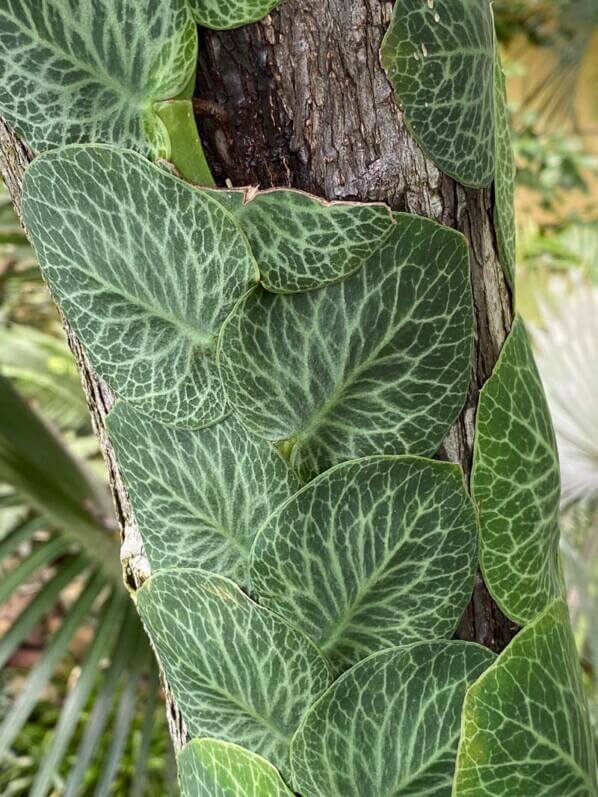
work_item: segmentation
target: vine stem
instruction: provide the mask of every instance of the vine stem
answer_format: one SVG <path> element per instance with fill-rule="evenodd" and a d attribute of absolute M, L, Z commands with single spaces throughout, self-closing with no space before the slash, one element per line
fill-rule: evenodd
<path fill-rule="evenodd" d="M 207 162 L 197 127 L 191 99 L 175 99 L 160 103 L 156 107 L 156 112 L 167 130 L 170 140 L 171 147 L 170 160 L 184 179 L 192 183 L 204 186 L 214 186 L 215 182 Z"/>

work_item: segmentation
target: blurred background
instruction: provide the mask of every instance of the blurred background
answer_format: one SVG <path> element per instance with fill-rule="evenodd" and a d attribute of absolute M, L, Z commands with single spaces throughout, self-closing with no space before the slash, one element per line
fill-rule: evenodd
<path fill-rule="evenodd" d="M 90 424 L 81 387 L 57 317 L 7 197 L 0 184 L 0 796 L 8 797 L 169 795 L 176 777 L 156 669 L 132 605 L 120 582 L 118 542 L 104 468 Z M 508 85 L 517 163 L 518 258 L 517 303 L 531 330 L 556 429 L 563 476 L 562 549 L 568 584 L 568 596 L 598 743 L 598 240 L 598 3 L 594 0 L 495 0 L 494 7 Z"/>

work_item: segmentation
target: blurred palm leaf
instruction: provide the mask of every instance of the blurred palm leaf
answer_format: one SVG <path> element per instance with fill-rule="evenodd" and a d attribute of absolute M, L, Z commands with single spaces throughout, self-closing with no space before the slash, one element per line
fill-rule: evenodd
<path fill-rule="evenodd" d="M 128 791 L 135 795 L 172 793 L 168 782 L 147 777 L 148 752 L 156 724 L 158 683 L 157 667 L 133 605 L 121 584 L 118 544 L 114 531 L 104 525 L 105 495 L 84 466 L 6 379 L 0 376 L 0 480 L 11 487 L 0 496 L 0 516 L 10 511 L 15 524 L 0 541 L 0 620 L 3 602 L 17 604 L 0 637 L 0 667 L 5 667 L 23 647 L 31 632 L 46 618 L 54 629 L 0 722 L 0 794 L 39 797 L 51 795 L 109 795 L 125 749 L 130 748 L 133 733 L 141 734 L 134 774 L 130 777 Z M 57 668 L 70 668 L 68 693 L 50 737 L 46 740 L 44 757 L 23 775 L 15 748 L 30 716 L 38 708 Z M 98 776 L 90 783 L 88 768 L 99 761 Z M 147 713 L 139 718 L 140 699 L 146 701 Z M 80 718 L 84 708 L 88 713 L 88 722 L 82 728 Z M 86 648 L 84 653 L 74 656 L 73 645 Z M 108 748 L 105 743 L 107 729 L 112 731 Z M 139 791 L 144 781 L 151 790 Z M 84 639 L 84 633 L 91 625 L 92 633 Z"/>
<path fill-rule="evenodd" d="M 584 500 L 591 501 L 598 498 L 598 379 L 598 288 L 582 283 L 572 289 L 563 284 L 553 307 L 545 303 L 542 310 L 543 325 L 535 331 L 538 363 L 548 397 L 556 433 L 561 463 L 563 505 L 566 507 Z"/>
<path fill-rule="evenodd" d="M 78 430 L 87 426 L 89 417 L 78 374 L 65 340 L 30 327 L 21 325 L 12 325 L 5 328 L 0 327 L 0 372 L 10 379 L 24 397 L 43 410 L 46 417 L 62 430 L 74 429 Z"/>
<path fill-rule="evenodd" d="M 554 12 L 547 21 L 548 31 L 541 39 L 542 46 L 549 48 L 557 56 L 555 64 L 535 81 L 531 81 L 529 90 L 524 102 L 526 106 L 535 108 L 543 120 L 553 125 L 572 120 L 576 124 L 575 106 L 577 85 L 582 65 L 588 56 L 593 60 L 590 68 L 594 69 L 596 54 L 590 46 L 594 34 L 598 26 L 598 5 L 595 0 L 564 0 L 554 4 Z"/>

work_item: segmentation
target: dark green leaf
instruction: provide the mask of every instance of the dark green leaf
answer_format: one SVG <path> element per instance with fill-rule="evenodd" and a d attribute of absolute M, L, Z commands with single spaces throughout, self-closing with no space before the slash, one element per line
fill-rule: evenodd
<path fill-rule="evenodd" d="M 487 0 L 400 0 L 395 3 L 391 24 L 382 45 L 382 62 L 405 113 L 405 119 L 414 137 L 440 169 L 466 185 L 485 186 L 493 180 L 495 171 L 494 36 L 491 3 Z"/>
<path fill-rule="evenodd" d="M 470 689 L 465 702 L 462 733 L 454 791 L 454 797 L 591 797 L 598 793 L 595 752 L 578 658 L 565 602 L 558 598 L 545 612 L 519 634 L 489 670 Z"/>
<path fill-rule="evenodd" d="M 373 457 L 341 464 L 319 476 L 272 515 L 256 539 L 252 555 L 251 583 L 260 600 L 304 630 L 341 670 L 373 652 L 391 646 L 451 636 L 472 592 L 478 549 L 478 530 L 475 512 L 459 466 L 413 458 Z"/>
<path fill-rule="evenodd" d="M 132 148 L 154 157 L 170 155 L 169 135 L 152 107 L 158 101 L 173 98 L 183 90 L 194 72 L 197 52 L 197 34 L 187 0 L 101 0 L 2 0 L 0 7 L 0 68 L 3 75 L 0 87 L 0 114 L 21 133 L 33 150 L 40 151 L 70 143 L 105 142 Z"/>
<path fill-rule="evenodd" d="M 332 680 L 325 660 L 310 640 L 274 614 L 254 603 L 229 580 L 197 570 L 164 570 L 151 577 L 137 593 L 139 610 L 156 650 L 189 732 L 193 736 L 208 736 L 241 744 L 250 750 L 271 759 L 280 767 L 285 764 L 290 738 L 307 708 Z"/>
<path fill-rule="evenodd" d="M 276 769 L 264 759 L 234 744 L 210 739 L 199 739 L 188 743 L 178 757 L 179 773 L 182 797 L 291 797 L 292 794 L 285 785 Z"/>
<path fill-rule="evenodd" d="M 499 248 L 499 255 L 510 286 L 514 286 L 516 259 L 516 229 L 514 197 L 516 168 L 511 137 L 511 125 L 506 93 L 506 83 L 499 52 L 497 46 L 496 51 L 495 77 L 496 137 L 495 213 L 494 218 Z"/>
<path fill-rule="evenodd" d="M 298 489 L 300 482 L 276 450 L 266 442 L 249 434 L 239 422 L 231 416 L 205 429 L 190 431 L 168 428 L 138 413 L 125 403 L 119 403 L 109 415 L 108 424 L 152 569 L 157 570 L 169 567 L 198 567 L 236 578 L 245 579 L 249 552 L 257 531 L 274 509 Z"/>
<path fill-rule="evenodd" d="M 558 550 L 558 518 L 560 489 L 559 470 L 553 429 L 543 389 L 523 323 L 518 317 L 500 355 L 495 371 L 482 390 L 478 409 L 472 485 L 472 492 L 479 509 L 481 532 L 481 563 L 486 584 L 501 609 L 512 619 L 520 623 L 528 622 L 548 606 L 563 589 Z"/>
<path fill-rule="evenodd" d="M 142 411 L 167 424 L 195 428 L 213 422 L 226 415 L 225 398 L 215 364 L 216 340 L 221 324 L 235 302 L 258 278 L 257 268 L 245 238 L 230 215 L 210 195 L 188 185 L 133 153 L 101 147 L 71 147 L 39 157 L 27 171 L 24 184 L 23 213 L 45 276 L 69 320 L 85 346 L 96 369 L 117 393 Z"/>
<path fill-rule="evenodd" d="M 258 21 L 264 17 L 280 4 L 281 0 L 189 0 L 192 10 L 198 23 L 206 27 L 217 29 L 237 28 Z"/>
<path fill-rule="evenodd" d="M 257 287 L 238 303 L 223 329 L 219 354 L 222 375 L 233 408 L 248 429 L 273 442 L 284 441 L 292 463 L 304 477 L 310 477 L 336 463 L 370 454 L 434 453 L 462 407 L 469 387 L 473 325 L 467 248 L 463 237 L 453 231 L 416 216 L 396 214 L 396 224 L 390 237 L 358 272 L 337 284 L 306 293 L 279 297 Z"/>
<path fill-rule="evenodd" d="M 419 644 L 383 651 L 368 658 L 341 676 L 309 711 L 292 741 L 291 750 L 292 785 L 305 797 L 450 797 L 460 727 L 461 709 L 467 688 L 493 660 L 493 653 L 475 644 L 456 641 L 445 641 Z"/>

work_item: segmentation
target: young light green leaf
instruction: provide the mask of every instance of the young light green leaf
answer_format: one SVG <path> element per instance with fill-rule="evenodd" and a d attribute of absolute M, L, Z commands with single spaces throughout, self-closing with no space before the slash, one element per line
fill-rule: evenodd
<path fill-rule="evenodd" d="M 262 602 L 289 618 L 310 636 L 341 670 L 378 650 L 391 646 L 451 636 L 472 592 L 474 575 L 477 566 L 478 534 L 475 510 L 467 493 L 460 468 L 452 464 L 405 457 L 378 456 L 341 464 L 319 476 L 274 513 L 257 536 L 251 560 L 251 583 Z"/>
<path fill-rule="evenodd" d="M 280 4 L 282 0 L 189 0 L 194 16 L 199 24 L 206 27 L 216 29 L 228 29 L 240 27 L 258 21 L 268 15 L 274 8 Z"/>
<path fill-rule="evenodd" d="M 116 392 L 140 410 L 167 424 L 185 427 L 201 427 L 226 415 L 226 402 L 215 361 L 216 339 L 223 321 L 236 300 L 258 279 L 257 267 L 244 236 L 228 212 L 208 194 L 186 184 L 131 152 L 101 146 L 74 147 L 48 153 L 35 160 L 25 175 L 23 205 L 25 221 L 36 248 L 43 272 L 72 326 L 87 349 L 92 364 Z"/>
<path fill-rule="evenodd" d="M 493 374 L 482 390 L 479 402 L 472 482 L 472 493 L 479 509 L 481 533 L 481 564 L 485 581 L 493 597 L 508 617 L 522 624 L 531 620 L 563 590 L 558 553 L 558 517 L 560 490 L 559 468 L 553 429 L 543 389 L 523 322 L 517 317 Z"/>
<path fill-rule="evenodd" d="M 138 592 L 138 607 L 191 736 L 207 736 L 240 744 L 258 754 L 270 759 L 280 768 L 285 765 L 289 741 L 305 710 L 331 682 L 331 674 L 325 660 L 311 641 L 276 615 L 254 603 L 232 581 L 198 570 L 164 570 L 151 577 Z"/>
<path fill-rule="evenodd" d="M 597 794 L 595 750 L 581 678 L 579 662 L 565 602 L 558 598 L 547 610 L 516 637 L 493 665 L 470 689 L 465 700 L 462 731 L 453 796 L 458 797 L 512 797 L 516 795 L 540 797 L 592 797 Z"/>
<path fill-rule="evenodd" d="M 265 288 L 275 292 L 290 293 L 313 289 L 336 282 L 357 270 L 383 243 L 390 234 L 394 225 L 392 214 L 388 207 L 377 203 L 366 204 L 334 202 L 329 203 L 299 191 L 276 189 L 251 195 L 234 214 L 247 236 L 260 269 L 261 281 Z"/>
<path fill-rule="evenodd" d="M 382 45 L 382 62 L 405 114 L 405 120 L 415 139 L 439 168 L 463 184 L 481 187 L 491 183 L 495 170 L 494 34 L 491 4 L 486 0 L 444 0 L 440 2 L 416 0 L 399 0 L 395 4 L 391 23 Z"/>
<path fill-rule="evenodd" d="M 0 114 L 19 131 L 34 150 L 39 151 L 71 143 L 104 142 L 131 148 L 153 157 L 169 155 L 168 134 L 154 110 L 155 102 L 175 98 L 185 87 L 196 69 L 197 33 L 187 0 L 147 0 L 142 3 L 131 0 L 3 0 L 0 4 L 0 67 L 3 77 L 0 87 Z"/>
<path fill-rule="evenodd" d="M 371 454 L 434 453 L 463 405 L 469 384 L 473 325 L 467 246 L 461 235 L 430 221 L 406 214 L 395 214 L 396 224 L 389 238 L 358 272 L 341 282 L 316 291 L 286 296 L 273 295 L 259 288 L 250 292 L 239 302 L 223 327 L 218 358 L 229 399 L 241 420 L 252 431 L 273 442 L 284 441 L 292 463 L 306 479 L 339 462 Z"/>
<path fill-rule="evenodd" d="M 275 448 L 251 434 L 232 416 L 202 430 L 178 430 L 164 426 L 137 412 L 126 403 L 119 402 L 108 417 L 108 426 L 144 542 L 149 561 L 154 571 L 168 567 L 198 567 L 245 581 L 249 552 L 257 531 L 274 509 L 300 488 L 300 482 Z"/>
<path fill-rule="evenodd" d="M 496 47 L 495 82 L 496 129 L 496 160 L 494 221 L 496 230 L 500 259 L 510 286 L 514 286 L 516 260 L 516 229 L 514 196 L 516 168 L 511 137 L 511 125 L 507 101 L 505 76 L 503 71 L 498 47 Z"/>
<path fill-rule="evenodd" d="M 182 797 L 292 797 L 292 793 L 285 785 L 276 769 L 266 760 L 234 744 L 212 739 L 197 739 L 188 743 L 178 756 L 179 775 Z"/>
<path fill-rule="evenodd" d="M 444 641 L 419 644 L 382 651 L 361 662 L 339 678 L 309 710 L 292 741 L 291 748 L 292 785 L 304 797 L 386 797 L 402 795 L 413 797 L 446 797 L 450 794 L 460 728 L 461 707 L 468 687 L 492 662 L 494 654 L 479 645 L 457 641 Z"/>

